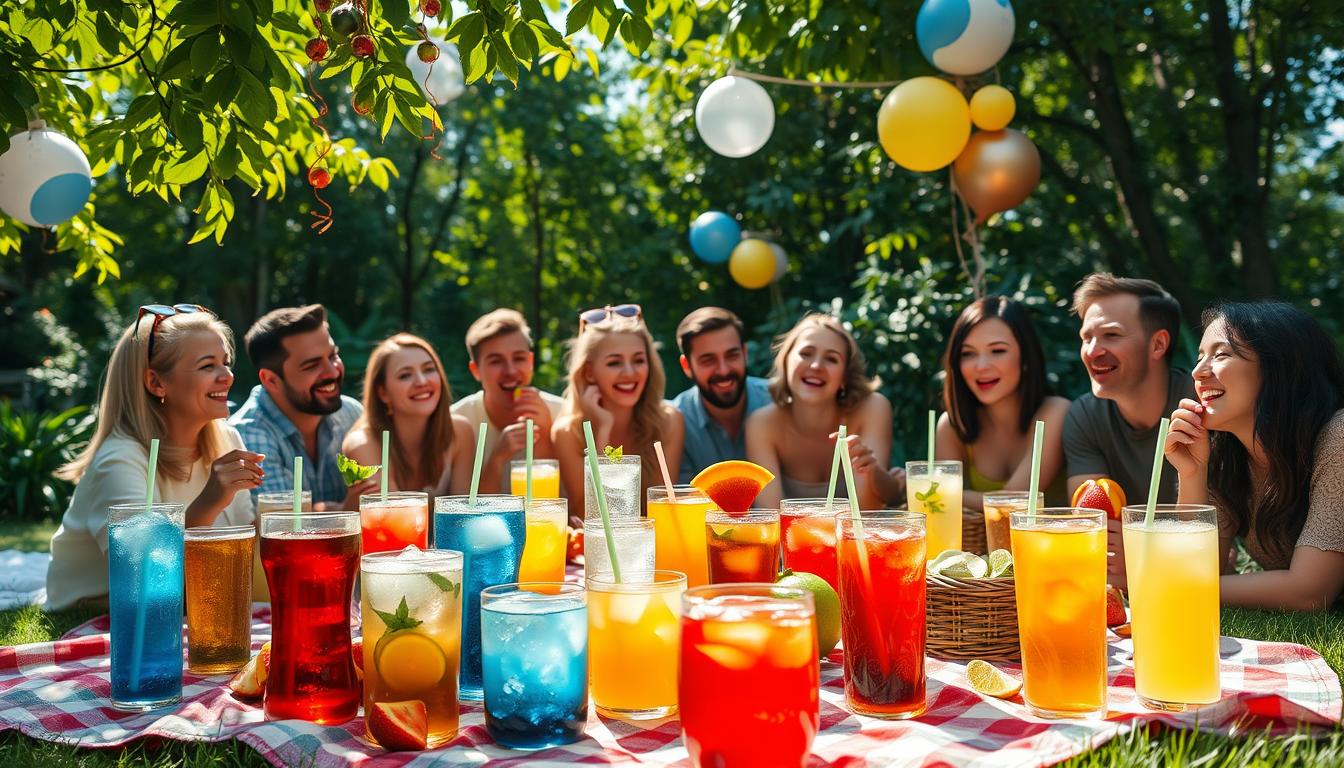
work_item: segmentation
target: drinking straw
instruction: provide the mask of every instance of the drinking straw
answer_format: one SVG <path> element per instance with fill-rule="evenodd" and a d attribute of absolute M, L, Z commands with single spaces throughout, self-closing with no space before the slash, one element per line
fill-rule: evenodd
<path fill-rule="evenodd" d="M 832 511 L 834 496 L 837 482 L 840 472 L 841 453 L 847 426 L 841 424 L 839 430 L 839 436 L 836 442 L 830 474 L 825 509 L 825 513 L 829 515 Z"/>
<path fill-rule="evenodd" d="M 296 455 L 294 461 L 294 469 L 293 473 L 294 481 L 294 488 L 292 497 L 293 509 L 293 514 L 297 515 L 302 512 L 302 486 L 303 460 L 301 455 Z"/>
<path fill-rule="evenodd" d="M 487 431 L 487 421 L 483 420 L 479 426 L 475 452 L 473 472 L 469 491 L 468 508 L 475 509 L 476 505 Z"/>
<path fill-rule="evenodd" d="M 934 473 L 935 449 L 936 421 L 936 411 L 931 408 L 928 412 L 927 457 L 927 472 L 931 478 Z"/>
<path fill-rule="evenodd" d="M 620 571 L 604 489 L 600 474 L 597 458 L 597 451 L 590 421 L 584 421 L 583 426 L 586 445 L 587 449 L 586 456 L 591 475 L 595 497 L 598 507 L 603 526 L 607 549 L 613 572 L 614 581 L 619 584 L 623 582 Z"/>
<path fill-rule="evenodd" d="M 1040 466 L 1044 433 L 1044 422 L 1039 420 L 1035 422 L 1033 442 L 1033 448 L 1028 497 L 1028 519 L 1034 523 L 1037 510 Z"/>
<path fill-rule="evenodd" d="M 381 502 L 387 503 L 388 488 L 389 456 L 389 440 L 390 432 L 387 430 L 382 430 L 382 465 L 380 471 L 380 484 Z"/>
<path fill-rule="evenodd" d="M 1163 418 L 1160 422 L 1148 497 L 1146 506 L 1145 523 L 1145 528 L 1151 529 L 1154 523 L 1155 509 L 1161 476 L 1164 460 L 1164 449 L 1170 426 L 1169 418 Z"/>
<path fill-rule="evenodd" d="M 654 441 L 654 447 L 666 488 L 667 495 L 669 503 L 675 503 L 675 493 L 674 488 L 665 456 L 661 441 Z"/>
<path fill-rule="evenodd" d="M 130 670 L 131 688 L 138 691 L 141 681 L 141 673 L 146 617 L 146 595 L 150 585 L 151 569 L 147 562 L 141 566 L 141 591 L 136 601 L 134 632 L 132 639 L 133 645 Z M 145 513 L 148 514 L 152 509 L 158 456 L 160 445 L 159 439 L 155 438 L 150 440 L 146 487 Z M 148 557 L 148 552 L 142 554 Z"/>
<path fill-rule="evenodd" d="M 864 604 L 870 606 L 876 605 L 869 563 L 855 483 L 853 477 L 852 462 L 847 449 L 840 452 L 845 478 L 856 550 L 860 567 L 862 584 L 861 588 L 864 593 Z M 877 643 L 877 652 L 879 664 L 884 677 L 889 672 L 890 664 L 885 643 Z M 876 613 L 870 610 L 866 612 L 873 638 L 883 637 L 876 623 Z M 846 437 L 846 427 L 841 425 L 838 445 L 844 442 Z M 838 540 L 836 546 L 843 546 L 843 541 Z"/>
<path fill-rule="evenodd" d="M 530 509 L 533 493 L 533 454 L 534 422 L 529 417 L 526 421 L 525 470 L 525 509 Z"/>

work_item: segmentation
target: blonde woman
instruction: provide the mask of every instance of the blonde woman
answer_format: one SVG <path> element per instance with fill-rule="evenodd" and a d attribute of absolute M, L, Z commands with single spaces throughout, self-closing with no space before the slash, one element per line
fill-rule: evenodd
<path fill-rule="evenodd" d="M 568 381 L 561 414 L 553 426 L 552 437 L 564 486 L 569 489 L 583 489 L 585 440 L 582 424 L 591 420 L 596 447 L 621 446 L 625 454 L 642 457 L 642 482 L 645 488 L 660 481 L 661 473 L 652 443 L 661 440 L 671 476 L 677 478 L 684 439 L 684 423 L 680 412 L 664 399 L 665 373 L 638 305 L 625 304 L 588 310 L 580 314 L 580 331 L 570 344 Z M 581 490 L 569 492 L 570 518 L 583 520 L 584 494 Z"/>
<path fill-rule="evenodd" d="M 78 484 L 51 544 L 52 561 L 48 573 L 48 610 L 61 610 L 82 603 L 101 604 L 108 594 L 108 517 L 110 505 L 145 501 L 149 441 L 161 439 L 154 493 L 154 501 L 186 504 L 186 526 L 253 524 L 254 514 L 249 492 L 261 483 L 263 455 L 245 451 L 237 432 L 226 422 L 234 352 L 231 330 L 202 306 L 186 304 L 142 306 L 137 321 L 125 330 L 111 355 L 101 393 L 95 437 L 80 455 L 56 474 Z"/>
<path fill-rule="evenodd" d="M 427 491 L 434 495 L 467 493 L 472 469 L 474 440 L 468 420 L 450 413 L 452 395 L 440 358 L 427 340 L 407 333 L 399 333 L 380 343 L 371 354 L 367 365 L 363 393 L 363 412 L 345 438 L 341 452 L 364 465 L 381 464 L 381 437 L 384 430 L 390 431 L 388 490 Z"/>
<path fill-rule="evenodd" d="M 866 509 L 880 509 L 904 495 L 903 473 L 888 473 L 892 432 L 892 410 L 887 398 L 875 391 L 854 338 L 835 317 L 811 312 L 775 343 L 776 354 L 769 381 L 772 403 L 751 414 L 746 425 L 747 458 L 771 471 L 777 478 L 764 488 L 754 504 L 759 507 L 777 507 L 780 499 L 825 496 L 839 427 L 847 425 L 847 449 L 851 459 L 861 506 Z M 837 482 L 837 495 L 845 494 L 844 481 Z"/>

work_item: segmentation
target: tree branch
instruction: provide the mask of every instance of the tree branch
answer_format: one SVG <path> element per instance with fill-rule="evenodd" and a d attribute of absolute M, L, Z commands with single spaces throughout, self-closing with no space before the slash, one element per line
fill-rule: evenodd
<path fill-rule="evenodd" d="M 433 262 L 433 253 L 437 250 L 450 219 L 457 208 L 465 186 L 464 179 L 471 144 L 477 129 L 477 123 L 469 121 L 458 143 L 454 167 L 455 173 L 453 189 L 440 211 L 432 237 L 426 258 L 417 273 L 417 282 L 424 281 Z"/>

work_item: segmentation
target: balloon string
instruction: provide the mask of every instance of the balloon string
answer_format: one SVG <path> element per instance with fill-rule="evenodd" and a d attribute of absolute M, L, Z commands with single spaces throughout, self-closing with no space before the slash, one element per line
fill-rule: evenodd
<path fill-rule="evenodd" d="M 321 133 L 323 137 L 313 161 L 309 164 L 307 176 L 315 198 L 325 208 L 325 212 L 315 210 L 310 212 L 316 220 L 309 227 L 315 229 L 319 235 L 324 234 L 333 224 L 333 207 L 321 196 L 319 187 L 312 184 L 312 174 L 331 150 L 332 145 L 330 134 L 321 120 L 329 113 L 327 102 L 317 91 L 313 83 L 313 74 L 317 67 L 316 63 L 311 63 L 307 69 L 307 84 L 310 98 L 318 107 L 318 113 L 311 121 L 315 128 Z"/>
<path fill-rule="evenodd" d="M 850 82 L 806 80 L 787 78 L 742 70 L 735 65 L 731 65 L 728 72 L 728 76 L 735 76 L 768 83 L 806 87 L 838 88 L 847 89 L 872 89 L 894 87 L 904 81 L 860 81 Z"/>

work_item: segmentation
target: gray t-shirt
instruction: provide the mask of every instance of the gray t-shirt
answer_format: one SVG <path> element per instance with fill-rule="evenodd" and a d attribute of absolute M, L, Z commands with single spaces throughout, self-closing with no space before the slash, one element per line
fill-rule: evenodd
<path fill-rule="evenodd" d="M 1088 393 L 1073 401 L 1066 417 L 1063 436 L 1068 476 L 1089 475 L 1104 475 L 1118 481 L 1130 504 L 1143 503 L 1147 499 L 1158 435 L 1158 424 L 1146 429 L 1135 429 L 1123 419 L 1116 404 Z M 1168 415 L 1178 407 L 1182 398 L 1195 398 L 1193 380 L 1188 373 L 1172 369 L 1170 373 L 1167 401 L 1163 413 Z M 1177 499 L 1177 476 L 1170 464 L 1165 463 L 1158 498 L 1160 503 L 1175 503 Z"/>

